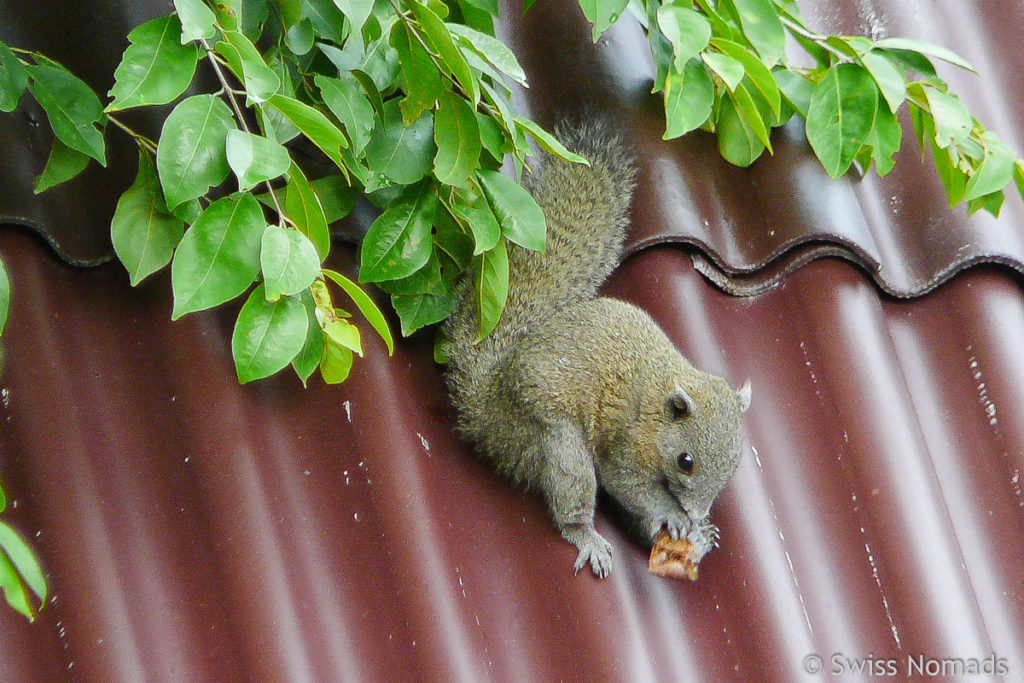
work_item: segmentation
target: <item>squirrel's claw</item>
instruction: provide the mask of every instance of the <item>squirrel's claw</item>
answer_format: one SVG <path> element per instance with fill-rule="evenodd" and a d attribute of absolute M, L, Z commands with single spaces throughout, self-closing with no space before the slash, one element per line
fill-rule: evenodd
<path fill-rule="evenodd" d="M 606 578 L 610 572 L 612 564 L 612 548 L 610 543 L 591 527 L 573 529 L 563 533 L 564 537 L 579 549 L 579 553 L 574 564 L 574 573 L 578 573 L 589 561 L 593 572 L 598 578 Z"/>
<path fill-rule="evenodd" d="M 698 558 L 702 557 L 713 548 L 719 547 L 720 532 L 718 527 L 706 518 L 694 523 L 686 538 L 694 546 L 694 553 Z"/>
<path fill-rule="evenodd" d="M 677 540 L 681 537 L 686 537 L 688 533 L 692 533 L 691 522 L 688 517 L 681 513 L 672 513 L 668 514 L 656 516 L 649 520 L 647 527 L 648 534 L 652 542 L 664 528 L 666 528 L 672 540 Z"/>

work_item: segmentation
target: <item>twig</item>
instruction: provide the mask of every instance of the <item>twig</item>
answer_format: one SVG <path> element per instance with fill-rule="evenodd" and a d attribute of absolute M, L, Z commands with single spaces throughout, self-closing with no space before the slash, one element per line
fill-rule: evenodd
<path fill-rule="evenodd" d="M 157 151 L 157 144 L 145 136 L 135 131 L 120 121 L 110 113 L 106 113 L 106 118 L 116 126 L 134 138 L 141 145 L 155 155 Z"/>
<path fill-rule="evenodd" d="M 222 85 L 223 91 L 233 110 L 237 120 L 243 131 L 251 134 L 243 112 L 236 99 L 235 91 L 229 83 L 214 52 L 205 39 L 201 41 L 218 79 Z M 272 185 L 269 180 L 264 182 L 278 215 L 281 226 L 286 227 L 286 217 Z"/>

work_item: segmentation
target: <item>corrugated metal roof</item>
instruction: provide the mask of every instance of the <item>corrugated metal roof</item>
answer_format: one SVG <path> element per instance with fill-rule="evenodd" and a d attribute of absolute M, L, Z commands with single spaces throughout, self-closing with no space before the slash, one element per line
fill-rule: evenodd
<path fill-rule="evenodd" d="M 538 3 L 524 19 L 510 6 L 506 30 L 533 84 L 520 100 L 544 122 L 585 103 L 621 104 L 624 124 L 636 131 L 642 176 L 633 218 L 636 249 L 606 289 L 648 309 L 696 365 L 754 385 L 754 403 L 745 418 L 749 451 L 713 515 L 723 531 L 722 547 L 705 558 L 697 583 L 660 580 L 646 572 L 646 551 L 626 538 L 605 505 L 597 525 L 614 546 L 616 564 L 609 580 L 570 574 L 575 551 L 557 537 L 539 500 L 505 485 L 453 437 L 444 386 L 426 334 L 401 342 L 390 360 L 366 329 L 367 353 L 342 387 L 302 386 L 288 376 L 240 387 L 230 359 L 231 310 L 190 315 L 172 324 L 166 273 L 132 290 L 120 265 L 70 269 L 24 230 L 0 230 L 0 253 L 11 276 L 14 299 L 3 343 L 5 366 L 0 382 L 0 477 L 16 506 L 6 515 L 40 550 L 55 596 L 34 625 L 0 609 L 0 676 L 5 680 L 801 680 L 806 656 L 862 658 L 897 658 L 901 677 L 908 672 L 907 656 L 1003 658 L 1009 681 L 1024 678 L 1024 411 L 1018 398 L 1023 381 L 1024 302 L 1019 274 L 997 266 L 974 266 L 923 296 L 904 302 L 879 293 L 879 285 L 905 293 L 961 267 L 948 254 L 995 252 L 1015 257 L 1021 241 L 1020 201 L 1010 198 L 999 222 L 949 212 L 928 176 L 911 169 L 891 180 L 825 182 L 796 143 L 747 172 L 723 165 L 706 137 L 661 143 L 656 99 L 646 94 L 647 61 L 636 28 L 623 23 L 593 47 L 577 10 L 566 0 Z M 803 5 L 819 26 L 938 37 L 976 63 L 985 79 L 970 86 L 970 107 L 1008 140 L 1024 121 L 1013 63 L 1021 9 L 1009 3 L 839 3 L 839 14 Z M 774 289 L 746 299 L 724 294 L 694 269 L 689 244 L 700 243 L 725 271 L 798 257 L 802 238 L 836 244 L 835 254 L 789 272 Z M 94 216 L 69 212 L 66 225 L 100 235 L 106 227 Z M 2 166 L 4 185 L 38 171 Z M 334 264 L 352 273 L 352 252 L 339 246 Z M 858 261 L 857 248 L 881 265 Z M 3 203 L 5 222 L 18 217 Z"/>

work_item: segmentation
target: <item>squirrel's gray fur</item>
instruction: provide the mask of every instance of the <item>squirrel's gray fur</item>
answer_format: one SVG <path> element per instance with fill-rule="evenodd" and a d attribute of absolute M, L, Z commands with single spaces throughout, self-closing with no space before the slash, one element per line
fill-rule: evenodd
<path fill-rule="evenodd" d="M 564 538 L 578 547 L 577 571 L 589 561 L 596 576 L 606 576 L 611 567 L 611 546 L 594 530 L 594 511 L 599 484 L 639 521 L 651 538 L 666 525 L 673 539 L 685 534 L 702 555 L 717 541 L 717 530 L 707 519 L 710 506 L 734 470 L 741 454 L 740 414 L 750 404 L 749 384 L 734 392 L 722 378 L 697 370 L 680 354 L 650 316 L 632 304 L 596 295 L 599 287 L 616 267 L 622 250 L 636 173 L 623 140 L 607 123 L 592 121 L 556 132 L 564 146 L 590 160 L 590 167 L 546 158 L 538 175 L 526 176 L 524 183 L 544 212 L 547 225 L 547 244 L 543 254 L 516 247 L 509 256 L 510 286 L 503 317 L 490 335 L 477 343 L 478 319 L 471 288 L 464 291 L 459 307 L 446 326 L 449 390 L 458 415 L 457 428 L 505 477 L 542 493 Z M 692 459 L 691 473 L 684 472 L 686 453 Z"/>

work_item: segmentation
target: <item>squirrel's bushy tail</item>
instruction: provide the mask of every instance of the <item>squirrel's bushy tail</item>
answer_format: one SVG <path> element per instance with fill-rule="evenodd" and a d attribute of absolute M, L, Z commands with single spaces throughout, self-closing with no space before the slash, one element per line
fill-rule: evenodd
<path fill-rule="evenodd" d="M 565 162 L 545 155 L 539 174 L 524 177 L 524 184 L 542 208 L 548 229 L 544 254 L 517 247 L 509 254 L 510 284 L 506 306 L 498 324 L 489 337 L 474 345 L 479 324 L 471 287 L 467 289 L 446 328 L 450 366 L 448 377 L 453 401 L 460 413 L 463 430 L 472 432 L 473 411 L 482 399 L 484 381 L 515 345 L 517 337 L 564 306 L 595 297 L 600 286 L 616 266 L 621 255 L 634 185 L 635 170 L 623 136 L 607 121 L 595 120 L 556 128 L 556 137 L 570 150 L 588 159 L 590 166 Z"/>

